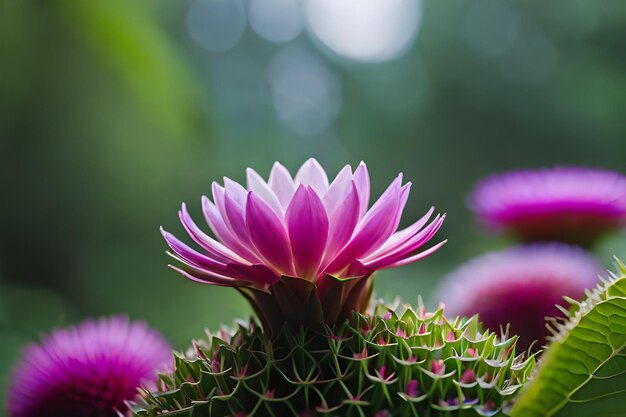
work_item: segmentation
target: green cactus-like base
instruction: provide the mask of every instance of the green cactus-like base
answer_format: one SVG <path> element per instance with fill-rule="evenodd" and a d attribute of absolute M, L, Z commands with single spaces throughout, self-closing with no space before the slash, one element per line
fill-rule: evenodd
<path fill-rule="evenodd" d="M 417 312 L 408 307 L 400 315 L 380 305 L 372 315 L 355 314 L 348 323 L 320 332 L 285 327 L 281 333 L 270 338 L 254 321 L 240 325 L 232 332 L 222 332 L 218 335 L 209 334 L 207 340 L 194 342 L 194 348 L 186 355 L 177 355 L 174 373 L 160 376 L 160 389 L 155 392 L 146 392 L 141 401 L 132 405 L 133 415 L 141 417 L 156 416 L 233 416 L 342 416 L 380 417 L 391 416 L 497 416 L 527 380 L 535 365 L 534 357 L 515 356 L 515 339 L 481 330 L 477 318 L 446 320 L 442 309 L 427 314 L 422 307 Z"/>

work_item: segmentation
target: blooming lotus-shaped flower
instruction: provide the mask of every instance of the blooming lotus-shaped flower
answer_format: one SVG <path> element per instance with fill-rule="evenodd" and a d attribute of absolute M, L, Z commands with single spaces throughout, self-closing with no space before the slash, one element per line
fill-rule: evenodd
<path fill-rule="evenodd" d="M 626 176 L 616 172 L 598 169 L 570 167 L 516 171 L 489 177 L 478 184 L 469 199 L 469 204 L 483 224 L 495 230 L 509 230 L 527 241 L 561 241 L 586 245 L 591 244 L 597 237 L 626 223 Z"/>
<path fill-rule="evenodd" d="M 422 252 L 416 252 L 432 238 L 442 225 L 445 216 L 438 215 L 427 225 L 434 209 L 406 229 L 396 232 L 409 194 L 410 183 L 402 185 L 402 175 L 398 176 L 369 210 L 370 186 L 366 165 L 362 162 L 354 172 L 346 165 L 330 184 L 326 173 L 315 159 L 308 159 L 293 178 L 283 165 L 275 163 L 267 182 L 252 169 L 247 169 L 247 189 L 226 177 L 223 186 L 213 182 L 213 202 L 203 196 L 202 205 L 204 216 L 216 239 L 203 232 L 191 218 L 184 204 L 179 214 L 180 220 L 192 239 L 201 247 L 201 251 L 194 250 L 167 232 L 161 231 L 181 267 L 172 267 L 192 280 L 215 285 L 236 287 L 248 298 L 266 326 L 273 327 L 272 322 L 279 326 L 285 319 L 295 324 L 334 323 L 348 317 L 353 310 L 360 310 L 369 298 L 371 273 L 377 270 L 404 265 L 417 261 L 436 251 L 445 241 Z"/>
<path fill-rule="evenodd" d="M 545 317 L 557 316 L 561 314 L 555 304 L 565 306 L 564 295 L 579 300 L 584 294 L 584 290 L 595 286 L 602 268 L 590 254 L 578 247 L 559 243 L 537 243 L 513 248 L 485 254 L 471 260 L 450 273 L 441 284 L 436 299 L 444 303 L 449 314 L 464 316 L 479 315 L 479 319 L 494 332 L 510 323 L 510 333 L 520 336 L 519 346 L 526 349 L 534 340 L 544 343 L 544 337 L 548 335 Z"/>
<path fill-rule="evenodd" d="M 56 330 L 42 340 L 42 344 L 32 344 L 24 350 L 21 361 L 14 369 L 9 380 L 8 408 L 10 417 L 114 417 L 127 409 L 124 402 L 135 397 L 139 386 L 143 383 L 156 381 L 156 371 L 171 367 L 172 357 L 170 347 L 161 335 L 141 322 L 130 323 L 124 316 L 96 321 L 85 321 L 76 327 Z"/>

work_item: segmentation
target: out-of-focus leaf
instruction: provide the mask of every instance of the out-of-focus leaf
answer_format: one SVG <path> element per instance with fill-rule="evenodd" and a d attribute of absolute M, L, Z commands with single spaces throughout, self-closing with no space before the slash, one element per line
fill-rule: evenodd
<path fill-rule="evenodd" d="M 198 97 L 195 77 L 178 54 L 175 46 L 155 22 L 146 8 L 134 1 L 114 0 L 101 1 L 79 0 L 61 0 L 61 13 L 68 25 L 76 31 L 76 36 L 86 41 L 90 47 L 94 48 L 98 56 L 105 59 L 120 75 L 142 105 L 154 119 L 170 130 L 173 135 L 183 135 L 201 123 L 201 115 L 197 103 Z"/>
<path fill-rule="evenodd" d="M 510 414 L 514 417 L 533 417 L 587 415 L 592 410 L 595 415 L 608 416 L 623 415 L 623 408 L 617 406 L 618 402 L 624 400 L 626 391 L 626 287 L 626 266 L 618 262 L 621 276 L 612 276 L 610 280 L 599 285 L 582 303 L 573 305 L 569 320 L 557 326 L 552 342 L 542 358 L 538 373 L 527 389 L 518 399 Z"/>

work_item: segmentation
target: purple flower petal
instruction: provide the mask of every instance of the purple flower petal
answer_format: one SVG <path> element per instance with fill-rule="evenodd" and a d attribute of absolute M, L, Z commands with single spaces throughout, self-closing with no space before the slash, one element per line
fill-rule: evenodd
<path fill-rule="evenodd" d="M 312 157 L 301 166 L 296 175 L 295 180 L 298 183 L 312 187 L 319 196 L 324 196 L 329 187 L 328 179 L 326 173 L 317 160 Z"/>
<path fill-rule="evenodd" d="M 230 193 L 227 191 L 224 197 L 226 216 L 231 226 L 231 230 L 239 242 L 247 249 L 252 251 L 253 247 L 247 226 L 246 227 L 245 204 L 243 207 L 231 197 Z"/>
<path fill-rule="evenodd" d="M 445 219 L 445 215 L 441 216 L 438 215 L 425 229 L 411 237 L 391 251 L 382 256 L 375 258 L 370 257 L 365 263 L 365 266 L 372 268 L 373 270 L 385 268 L 388 265 L 394 265 L 403 258 L 415 251 L 432 239 L 442 225 Z M 412 258 L 418 260 L 422 258 Z"/>
<path fill-rule="evenodd" d="M 300 184 L 286 212 L 286 220 L 294 263 L 297 276 L 309 279 L 314 279 L 323 256 L 328 236 L 329 226 L 328 220 L 324 206 L 316 192 L 311 188 Z"/>
<path fill-rule="evenodd" d="M 351 238 L 359 218 L 359 196 L 354 181 L 350 181 L 347 191 L 344 194 L 343 200 L 336 206 L 334 211 L 330 214 L 329 237 L 324 260 L 325 265 L 331 261 L 336 255 L 346 244 Z"/>
<path fill-rule="evenodd" d="M 161 335 L 142 322 L 131 322 L 125 317 L 113 317 L 92 321 L 85 321 L 74 327 L 55 330 L 38 344 L 31 344 L 24 350 L 19 363 L 13 370 L 9 379 L 8 414 L 12 417 L 83 416 L 116 416 L 116 411 L 125 412 L 129 409 L 124 402 L 134 398 L 140 385 L 156 383 L 156 371 L 165 371 L 172 367 L 172 355 L 169 345 Z"/>
<path fill-rule="evenodd" d="M 243 245 L 226 224 L 215 205 L 204 195 L 202 198 L 202 203 L 203 213 L 207 222 L 217 237 L 227 246 L 240 256 L 252 263 L 255 263 L 259 261 L 258 257 L 253 252 Z"/>
<path fill-rule="evenodd" d="M 393 234 L 379 249 L 367 257 L 364 261 L 370 261 L 374 259 L 379 258 L 395 250 L 420 231 L 432 215 L 434 211 L 434 207 L 431 207 L 427 213 L 424 216 L 414 223 L 406 228 Z"/>
<path fill-rule="evenodd" d="M 283 209 L 285 211 L 294 195 L 296 188 L 295 184 L 288 170 L 284 166 L 277 162 L 275 162 L 271 171 L 270 174 L 268 183 L 276 195 Z"/>
<path fill-rule="evenodd" d="M 602 269 L 593 256 L 578 247 L 557 243 L 537 243 L 532 245 L 519 246 L 479 256 L 454 270 L 447 276 L 439 287 L 437 301 L 445 302 L 447 314 L 469 316 L 478 314 L 486 327 L 496 331 L 503 325 L 510 323 L 512 334 L 520 336 L 519 346 L 523 350 L 534 340 L 541 340 L 548 334 L 544 317 L 561 315 L 555 304 L 564 305 L 563 295 L 578 299 L 584 295 L 584 290 L 595 286 Z"/>
<path fill-rule="evenodd" d="M 163 236 L 167 243 L 174 252 L 181 260 L 188 264 L 196 267 L 203 268 L 219 273 L 225 271 L 226 265 L 216 260 L 212 259 L 197 252 L 185 244 L 170 233 L 162 229 L 161 231 Z"/>
<path fill-rule="evenodd" d="M 407 258 L 405 258 L 396 262 L 379 267 L 379 269 L 385 269 L 403 266 L 413 263 L 426 258 L 434 253 L 438 250 L 445 244 L 447 243 L 447 239 L 424 251 Z"/>
<path fill-rule="evenodd" d="M 239 279 L 251 282 L 260 287 L 265 287 L 276 283 L 281 278 L 276 273 L 266 266 L 262 264 L 249 265 L 235 264 L 230 264 L 226 266 L 229 275 Z"/>
<path fill-rule="evenodd" d="M 394 231 L 393 224 L 396 218 L 399 205 L 400 191 L 400 186 L 402 178 L 400 174 L 391 184 L 372 207 L 361 220 L 354 235 L 347 245 L 343 248 L 332 262 L 327 267 L 325 272 L 332 274 L 340 272 L 348 266 L 352 260 L 358 259 L 367 255 L 378 248 Z"/>
<path fill-rule="evenodd" d="M 216 208 L 220 216 L 228 227 L 230 230 L 230 225 L 227 219 L 225 208 L 225 200 L 224 202 L 225 189 L 217 183 L 213 181 L 212 185 L 212 189 L 213 201 Z"/>
<path fill-rule="evenodd" d="M 580 244 L 591 244 L 598 236 L 626 224 L 626 177 L 621 173 L 598 169 L 578 167 L 558 167 L 548 169 L 522 170 L 491 176 L 478 184 L 469 199 L 469 204 L 483 224 L 494 230 L 508 230 L 527 241 L 554 240 Z"/>
<path fill-rule="evenodd" d="M 269 205 L 281 221 L 283 219 L 284 213 L 282 206 L 273 190 L 271 188 L 255 170 L 248 168 L 246 171 L 248 190 L 253 192 L 268 205 Z"/>
<path fill-rule="evenodd" d="M 290 246 L 287 234 L 281 221 L 272 207 L 252 191 L 249 191 L 246 209 L 246 221 L 252 242 L 262 257 L 267 261 L 268 265 L 281 274 L 286 275 L 293 275 L 294 271 Z"/>
<path fill-rule="evenodd" d="M 245 260 L 228 248 L 219 242 L 204 233 L 194 222 L 188 212 L 185 203 L 183 203 L 179 212 L 179 217 L 181 222 L 190 236 L 205 250 L 211 255 L 211 257 L 222 263 L 237 262 L 245 263 Z"/>
<path fill-rule="evenodd" d="M 370 198 L 370 181 L 368 171 L 365 163 L 362 161 L 359 165 L 355 171 L 354 176 L 354 180 L 356 184 L 359 195 L 360 203 L 360 219 L 364 216 L 368 209 L 369 202 Z"/>
<path fill-rule="evenodd" d="M 180 268 L 173 265 L 168 265 L 168 267 L 182 275 L 189 280 L 200 283 L 218 286 L 224 286 L 233 287 L 231 286 L 245 287 L 252 286 L 251 280 L 239 280 L 232 277 L 219 274 L 203 269 L 197 268 L 189 265 L 185 265 Z"/>
<path fill-rule="evenodd" d="M 247 190 L 243 186 L 227 177 L 224 177 L 224 190 L 225 190 L 224 194 L 228 194 L 240 207 L 245 208 L 246 203 L 247 199 Z"/>
<path fill-rule="evenodd" d="M 352 177 L 351 167 L 347 164 L 338 174 L 331 184 L 323 198 L 323 202 L 327 212 L 329 219 L 331 219 L 339 206 L 342 204 L 346 197 L 350 192 Z M 357 211 L 358 213 L 358 206 Z"/>
<path fill-rule="evenodd" d="M 348 317 L 354 309 L 361 311 L 367 303 L 371 289 L 371 275 L 375 270 L 408 264 L 434 253 L 445 241 L 420 253 L 415 253 L 431 239 L 441 226 L 442 218 L 438 217 L 424 228 L 433 211 L 402 231 L 396 231 L 409 196 L 411 183 L 402 185 L 402 174 L 397 177 L 369 210 L 370 180 L 366 165 L 362 161 L 353 173 L 350 166 L 344 166 L 329 186 L 326 173 L 314 158 L 303 164 L 293 180 L 286 168 L 278 163 L 274 164 L 267 183 L 252 169 L 247 169 L 248 191 L 228 178 L 224 178 L 224 186 L 212 183 L 213 202 L 204 196 L 202 200 L 203 212 L 217 239 L 207 235 L 194 223 L 184 205 L 179 214 L 186 231 L 203 250 L 196 251 L 164 231 L 164 237 L 173 251 L 171 255 L 183 265 L 177 270 L 192 280 L 217 285 L 249 288 L 244 292 L 265 325 L 272 327 L 278 322 L 269 318 L 266 308 L 275 308 L 280 291 L 276 285 L 289 277 L 312 288 L 311 297 L 330 309 L 323 314 L 328 323 Z M 297 312 L 305 316 L 311 312 L 303 305 Z M 296 324 L 302 322 L 294 318 Z"/>

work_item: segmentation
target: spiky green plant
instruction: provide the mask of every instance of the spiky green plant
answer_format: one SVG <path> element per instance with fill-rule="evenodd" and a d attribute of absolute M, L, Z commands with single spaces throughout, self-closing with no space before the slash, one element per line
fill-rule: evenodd
<path fill-rule="evenodd" d="M 331 326 L 320 332 L 305 327 L 295 328 L 285 326 L 280 334 L 271 337 L 254 321 L 239 324 L 235 330 L 206 335 L 207 339 L 194 342 L 193 347 L 186 355 L 177 355 L 174 373 L 160 376 L 160 388 L 155 392 L 145 392 L 141 401 L 132 405 L 134 416 L 233 416 L 343 416 L 491 416 L 499 414 L 526 381 L 534 368 L 535 357 L 515 356 L 516 337 L 482 331 L 478 318 L 447 320 L 442 309 L 428 314 L 423 307 L 415 311 L 407 306 L 401 314 L 380 305 L 373 314 L 354 313 L 352 319 L 341 325 Z"/>

